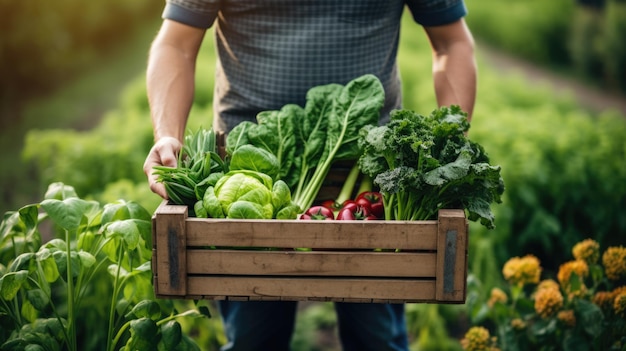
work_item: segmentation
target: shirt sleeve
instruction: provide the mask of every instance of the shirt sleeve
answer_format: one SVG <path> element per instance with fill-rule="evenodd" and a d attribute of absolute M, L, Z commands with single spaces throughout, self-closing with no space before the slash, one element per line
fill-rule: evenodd
<path fill-rule="evenodd" d="M 449 24 L 463 17 L 467 14 L 467 9 L 463 0 L 407 0 L 406 2 L 416 22 L 424 26 L 433 26 Z"/>
<path fill-rule="evenodd" d="M 192 26 L 205 29 L 211 27 L 216 19 L 219 8 L 219 1 L 215 0 L 167 0 L 162 16 L 164 19 L 168 19 Z"/>

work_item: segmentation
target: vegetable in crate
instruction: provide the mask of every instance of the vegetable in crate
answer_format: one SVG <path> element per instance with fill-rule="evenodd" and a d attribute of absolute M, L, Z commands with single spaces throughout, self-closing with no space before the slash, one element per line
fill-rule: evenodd
<path fill-rule="evenodd" d="M 198 217 L 249 219 L 295 219 L 302 210 L 292 202 L 290 189 L 284 181 L 275 179 L 278 175 L 278 163 L 274 155 L 262 149 L 249 145 L 237 149 L 231 156 L 230 163 L 230 171 L 222 176 L 214 185 L 207 188 L 202 199 L 196 202 L 194 208 Z"/>
<path fill-rule="evenodd" d="M 196 201 L 202 198 L 207 188 L 215 183 L 227 170 L 227 166 L 222 160 L 217 152 L 216 135 L 212 129 L 206 129 L 200 128 L 194 133 L 189 132 L 185 137 L 182 150 L 179 154 L 177 167 L 158 166 L 154 168 L 159 181 L 163 183 L 168 194 L 169 199 L 175 204 L 186 205 L 193 208 Z"/>
<path fill-rule="evenodd" d="M 381 109 L 384 102 L 384 90 L 381 83 L 374 75 L 369 74 L 356 78 L 345 85 L 331 84 L 314 87 L 307 92 L 305 108 L 290 104 L 277 111 L 263 111 L 257 117 L 257 123 L 245 122 L 238 124 L 228 135 L 226 147 L 227 153 L 231 154 L 243 145 L 251 144 L 273 153 L 277 158 L 280 166 L 279 178 L 287 183 L 291 189 L 294 202 L 303 209 L 311 207 L 333 162 L 337 160 L 356 160 L 362 154 L 358 141 L 362 127 L 377 125 Z"/>
<path fill-rule="evenodd" d="M 364 128 L 362 140 L 363 154 L 359 160 L 359 166 L 362 172 L 371 177 L 382 193 L 386 220 L 426 220 L 435 218 L 440 208 L 463 208 L 467 211 L 469 220 L 478 221 L 488 228 L 494 228 L 494 217 L 489 206 L 493 203 L 500 203 L 504 188 L 504 182 L 500 175 L 500 167 L 489 165 L 489 159 L 482 146 L 468 139 L 466 135 L 469 125 L 466 114 L 457 106 L 437 108 L 427 117 L 406 109 L 392 111 L 389 123 L 384 126 Z"/>

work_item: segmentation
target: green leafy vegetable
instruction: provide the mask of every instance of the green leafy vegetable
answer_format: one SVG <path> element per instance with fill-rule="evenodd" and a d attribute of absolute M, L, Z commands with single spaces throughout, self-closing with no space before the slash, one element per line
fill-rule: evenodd
<path fill-rule="evenodd" d="M 188 133 L 185 137 L 182 150 L 179 155 L 178 165 L 174 167 L 158 166 L 154 168 L 159 181 L 163 183 L 170 199 L 174 204 L 187 205 L 193 209 L 193 205 L 202 198 L 207 188 L 215 183 L 228 169 L 227 165 L 222 160 L 217 152 L 216 135 L 212 129 L 208 130 L 201 128 L 194 133 Z"/>
<path fill-rule="evenodd" d="M 361 148 L 358 142 L 360 136 L 359 132 L 363 127 L 376 125 L 384 102 L 384 91 L 381 83 L 374 75 L 368 74 L 357 78 L 345 85 L 331 84 L 314 87 L 308 91 L 304 109 L 293 104 L 285 105 L 280 111 L 264 111 L 257 116 L 257 123 L 245 122 L 238 125 L 228 134 L 226 152 L 231 154 L 244 145 L 249 144 L 262 148 L 274 154 L 279 161 L 279 179 L 284 181 L 292 191 L 293 201 L 302 209 L 308 208 L 312 205 L 333 162 L 340 160 L 356 160 L 361 154 Z"/>
<path fill-rule="evenodd" d="M 389 220 L 424 220 L 434 218 L 440 208 L 464 208 L 468 213 L 468 219 L 479 222 L 489 228 L 494 228 L 494 217 L 490 208 L 491 203 L 500 203 L 505 184 L 500 175 L 500 167 L 490 165 L 488 157 L 481 145 L 471 141 L 465 136 L 470 127 L 466 114 L 457 106 L 437 108 L 427 117 L 408 110 L 397 110 L 392 112 L 390 122 L 384 126 L 363 128 L 361 141 L 363 153 L 359 160 L 359 166 L 364 173 L 372 178 L 375 185 L 379 187 L 384 197 L 385 218 Z"/>
<path fill-rule="evenodd" d="M 209 186 L 205 192 L 202 199 L 195 203 L 197 217 L 251 219 L 295 219 L 300 211 L 299 207 L 291 201 L 291 193 L 287 184 L 281 180 L 274 181 L 269 174 L 278 174 L 278 166 L 273 155 L 263 150 L 247 144 L 236 150 L 232 156 L 232 162 L 242 167 L 246 166 L 250 169 L 233 169 L 221 177 L 213 186 Z M 264 169 L 267 173 L 256 170 L 257 169 Z M 254 149 L 257 149 L 260 153 L 255 153 Z M 248 157 L 256 154 L 258 157 Z"/>

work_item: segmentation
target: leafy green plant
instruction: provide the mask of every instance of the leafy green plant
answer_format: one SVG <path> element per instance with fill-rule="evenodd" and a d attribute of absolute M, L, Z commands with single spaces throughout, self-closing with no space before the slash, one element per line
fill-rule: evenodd
<path fill-rule="evenodd" d="M 86 342 L 92 342 L 91 347 L 106 344 L 105 350 L 153 350 L 157 347 L 198 349 L 194 342 L 180 333 L 177 318 L 189 316 L 202 316 L 206 308 L 190 309 L 180 312 L 171 301 L 155 299 L 152 287 L 151 258 L 151 215 L 137 203 L 121 201 L 104 205 L 79 198 L 73 188 L 60 183 L 52 183 L 42 202 L 22 207 L 19 211 L 6 213 L 0 227 L 0 250 L 2 260 L 0 266 L 0 323 L 2 327 L 2 350 L 77 350 L 86 348 Z M 95 322 L 82 320 L 82 315 L 104 303 L 108 306 L 108 314 Z M 100 301 L 94 306 L 86 303 L 98 291 L 100 279 L 107 277 L 110 284 L 104 295 L 109 300 Z M 85 329 L 89 324 L 97 330 L 107 329 L 105 339 L 93 341 L 97 333 L 84 340 L 78 337 L 79 333 L 90 333 Z M 59 235 L 48 240 L 42 240 L 41 227 L 47 227 Z M 104 320 L 107 326 L 97 322 Z"/>
<path fill-rule="evenodd" d="M 264 149 L 275 154 L 278 160 L 280 169 L 280 179 L 286 182 L 292 191 L 293 201 L 302 209 L 309 208 L 313 203 L 333 163 L 338 160 L 356 160 L 361 153 L 358 143 L 360 129 L 365 126 L 377 124 L 384 101 L 384 91 L 381 83 L 374 75 L 366 74 L 349 82 L 344 86 L 337 84 L 330 84 L 313 87 L 307 92 L 305 108 L 292 104 L 287 105 L 278 111 L 265 111 L 260 113 L 257 118 L 258 123 L 244 122 L 235 127 L 229 134 L 227 140 L 226 151 L 231 154 L 242 145 L 251 144 Z"/>
<path fill-rule="evenodd" d="M 384 199 L 385 216 L 386 220 L 432 220 L 440 209 L 458 206 L 468 211 L 468 219 L 477 221 L 489 228 L 494 228 L 494 219 L 490 207 L 492 203 L 499 203 L 504 189 L 504 183 L 500 174 L 500 167 L 490 165 L 488 156 L 480 144 L 470 141 L 465 135 L 469 127 L 467 116 L 458 106 L 436 108 L 428 117 L 406 109 L 392 111 L 389 124 L 382 126 L 368 126 L 362 129 L 363 137 L 360 142 L 364 151 L 358 163 L 362 172 L 373 179 L 373 183 L 379 187 Z"/>
<path fill-rule="evenodd" d="M 620 246 L 608 247 L 601 256 L 600 244 L 592 239 L 586 239 L 576 244 L 572 249 L 573 259 L 561 264 L 556 275 L 541 278 L 543 269 L 537 257 L 530 255 L 510 258 L 502 267 L 502 274 L 508 285 L 504 288 L 492 287 L 487 301 L 469 299 L 474 323 L 486 325 L 495 331 L 498 346 L 505 350 L 527 350 L 531 349 L 550 350 L 622 350 L 626 342 L 626 269 L 626 247 Z M 464 343 L 466 351 L 488 350 L 475 345 L 492 345 L 494 341 L 484 329 L 469 330 Z"/>

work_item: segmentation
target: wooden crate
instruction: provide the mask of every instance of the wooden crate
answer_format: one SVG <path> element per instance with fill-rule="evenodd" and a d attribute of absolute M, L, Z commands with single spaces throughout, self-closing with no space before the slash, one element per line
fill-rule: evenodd
<path fill-rule="evenodd" d="M 187 207 L 162 202 L 153 216 L 153 268 L 155 292 L 158 297 L 167 298 L 250 300 L 305 300 L 385 303 L 392 302 L 464 303 L 466 296 L 468 226 L 463 210 L 441 210 L 436 221 L 325 221 L 208 219 L 188 217 Z M 313 248 L 313 251 L 299 251 L 294 248 Z"/>

